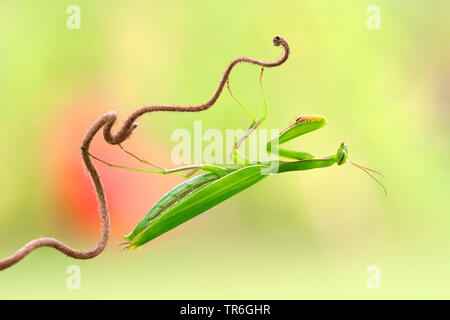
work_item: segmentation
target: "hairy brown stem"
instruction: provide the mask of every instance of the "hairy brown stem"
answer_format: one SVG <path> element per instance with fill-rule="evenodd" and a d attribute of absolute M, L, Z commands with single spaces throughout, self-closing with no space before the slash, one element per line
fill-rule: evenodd
<path fill-rule="evenodd" d="M 116 133 L 112 133 L 111 131 L 117 119 L 117 113 L 113 111 L 107 113 L 102 116 L 90 127 L 83 140 L 81 145 L 82 149 L 88 150 L 91 142 L 99 130 L 103 128 L 103 135 L 106 142 L 115 145 L 124 142 L 132 133 L 137 126 L 135 122 L 139 117 L 146 113 L 158 111 L 183 112 L 197 112 L 205 110 L 209 108 L 216 102 L 220 95 L 233 68 L 240 62 L 244 62 L 253 64 L 268 68 L 278 66 L 284 63 L 288 58 L 290 51 L 288 44 L 284 38 L 277 36 L 273 39 L 274 46 L 282 46 L 284 49 L 284 53 L 281 58 L 274 62 L 267 62 L 246 57 L 238 57 L 232 60 L 226 69 L 220 81 L 217 89 L 211 99 L 204 103 L 196 106 L 182 105 L 155 105 L 142 107 L 133 112 L 125 121 L 122 126 Z M 97 244 L 94 248 L 87 250 L 76 250 L 71 248 L 55 238 L 38 238 L 29 242 L 10 256 L 0 261 L 0 270 L 4 270 L 18 262 L 35 249 L 46 246 L 54 248 L 70 257 L 78 259 L 88 259 L 93 258 L 100 254 L 105 248 L 110 235 L 110 220 L 108 208 L 104 190 L 100 177 L 87 152 L 82 151 L 82 158 L 86 168 L 91 177 L 97 197 L 98 207 L 102 222 L 102 227 L 101 236 Z"/>

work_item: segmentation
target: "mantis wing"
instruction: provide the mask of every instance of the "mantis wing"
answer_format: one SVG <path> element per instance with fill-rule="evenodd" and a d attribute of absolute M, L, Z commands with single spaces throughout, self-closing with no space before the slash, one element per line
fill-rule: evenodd
<path fill-rule="evenodd" d="M 266 177 L 266 175 L 261 175 L 261 169 L 266 166 L 260 165 L 254 165 L 241 168 L 213 181 L 203 185 L 194 191 L 183 197 L 160 213 L 154 219 L 150 220 L 145 229 L 131 239 L 131 235 L 125 238 L 130 241 L 128 249 L 137 248 L 166 232 L 189 220 L 222 202 Z"/>

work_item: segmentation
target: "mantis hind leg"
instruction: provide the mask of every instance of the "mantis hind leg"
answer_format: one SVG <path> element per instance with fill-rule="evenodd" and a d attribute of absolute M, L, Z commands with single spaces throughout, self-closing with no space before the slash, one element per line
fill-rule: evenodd
<path fill-rule="evenodd" d="M 171 173 L 177 174 L 186 178 L 189 178 L 191 175 L 199 170 L 202 170 L 217 174 L 218 176 L 222 176 L 229 173 L 230 169 L 214 165 L 207 164 L 197 165 L 189 165 L 171 169 L 154 170 L 137 168 L 120 165 L 111 163 L 100 158 L 94 155 L 87 150 L 83 147 L 80 147 L 82 151 L 87 153 L 92 158 L 102 163 L 111 167 L 143 172 L 157 173 L 165 175 L 166 174 L 173 174 Z M 179 173 L 183 171 L 192 171 L 186 175 Z"/>
<path fill-rule="evenodd" d="M 120 148 L 126 153 L 142 163 L 155 167 L 159 169 L 163 172 L 170 173 L 174 173 L 183 177 L 188 178 L 190 177 L 200 170 L 208 171 L 214 173 L 218 174 L 220 176 L 222 175 L 222 171 L 226 169 L 225 168 L 213 165 L 206 164 L 202 165 L 197 165 L 181 167 L 173 169 L 166 169 L 162 167 L 149 162 L 143 159 L 126 149 L 123 145 L 119 144 Z M 183 171 L 185 170 L 192 170 L 187 174 L 182 174 L 177 171 Z"/>
<path fill-rule="evenodd" d="M 164 168 L 158 165 L 151 163 L 144 159 L 139 157 L 125 148 L 122 144 L 117 145 L 127 154 L 134 158 L 140 162 L 141 162 L 147 165 L 157 168 L 161 170 L 165 170 Z"/>
<path fill-rule="evenodd" d="M 140 162 L 158 169 L 164 172 L 168 170 L 160 166 L 150 162 L 136 155 L 128 150 L 121 144 L 119 144 L 119 146 L 124 152 Z M 193 171 L 193 172 L 186 175 L 182 174 L 178 172 L 173 172 L 177 175 L 187 178 L 196 172 Z"/>

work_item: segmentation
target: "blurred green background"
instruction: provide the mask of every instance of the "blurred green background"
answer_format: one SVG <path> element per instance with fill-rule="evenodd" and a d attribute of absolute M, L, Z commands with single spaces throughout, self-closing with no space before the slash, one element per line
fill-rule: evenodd
<path fill-rule="evenodd" d="M 226 65 L 234 56 L 245 55 L 266 60 L 277 59 L 282 51 L 270 42 L 277 33 L 287 38 L 293 52 L 283 67 L 265 70 L 264 86 L 270 114 L 264 127 L 282 129 L 302 114 L 321 114 L 329 118 L 328 126 L 294 142 L 289 146 L 321 155 L 333 154 L 342 140 L 347 142 L 352 160 L 384 172 L 389 197 L 363 173 L 351 165 L 273 176 L 137 250 L 120 253 L 117 244 L 161 195 L 181 179 L 126 172 L 99 165 L 110 204 L 113 236 L 104 254 L 91 261 L 72 260 L 49 248 L 38 249 L 14 267 L 0 273 L 0 298 L 187 298 L 264 298 L 268 299 L 323 298 L 450 298 L 450 224 L 449 124 L 450 116 L 449 1 L 440 1 L 210 1 L 45 1 L 28 2 L 0 1 L 0 132 L 2 148 L 0 160 L 0 257 L 8 256 L 29 240 L 39 236 L 53 236 L 76 248 L 92 248 L 101 230 L 94 197 L 87 173 L 83 170 L 78 147 L 85 131 L 102 114 L 113 109 L 123 118 L 139 106 L 159 103 L 198 104 L 211 96 Z M 171 134 L 177 128 L 193 129 L 193 120 L 202 120 L 204 128 L 246 128 L 250 121 L 226 93 L 211 110 L 189 115 L 159 113 L 139 119 L 140 126 L 128 145 L 145 157 L 170 168 Z M 257 66 L 240 65 L 231 73 L 234 92 L 253 112 L 261 114 Z M 137 165 L 98 138 L 92 150 L 109 160 Z M 74 4 L 81 8 L 81 29 L 72 31 L 66 27 L 67 7 Z M 367 6 L 374 4 L 381 8 L 381 30 L 367 29 Z M 81 290 L 69 290 L 66 286 L 68 265 L 81 267 Z M 366 285 L 369 265 L 379 265 L 381 272 L 381 289 L 369 290 Z"/>

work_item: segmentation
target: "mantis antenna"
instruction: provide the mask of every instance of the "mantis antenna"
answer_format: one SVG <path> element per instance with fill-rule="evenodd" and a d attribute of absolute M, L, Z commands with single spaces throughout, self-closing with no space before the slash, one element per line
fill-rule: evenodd
<path fill-rule="evenodd" d="M 356 167 L 360 169 L 366 173 L 368 175 L 382 187 L 384 191 L 386 196 L 388 195 L 387 189 L 386 188 L 381 181 L 378 180 L 371 172 L 375 173 L 381 176 L 382 177 L 384 177 L 382 173 L 378 171 L 365 167 L 356 163 L 352 161 L 350 161 L 351 164 Z"/>

